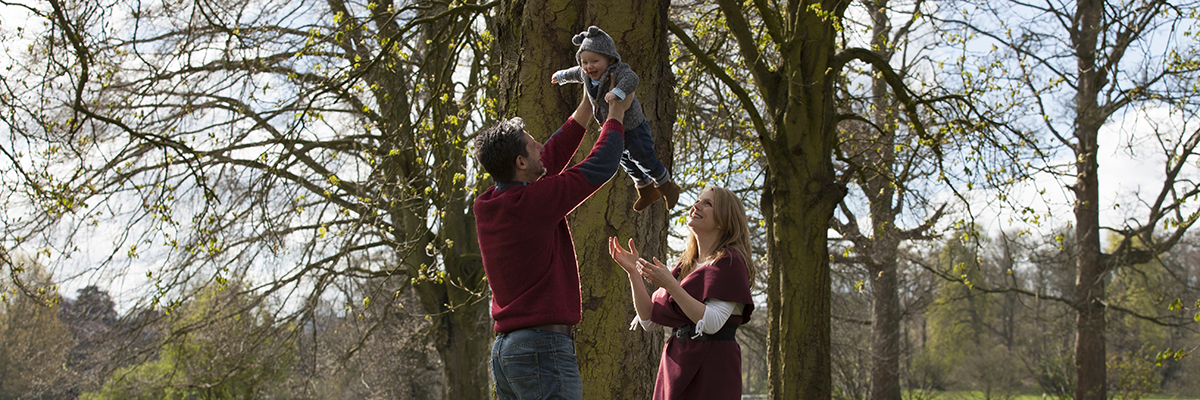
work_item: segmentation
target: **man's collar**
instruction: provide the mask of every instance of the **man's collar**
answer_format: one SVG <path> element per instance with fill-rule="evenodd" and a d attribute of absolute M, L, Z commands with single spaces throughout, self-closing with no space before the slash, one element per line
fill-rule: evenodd
<path fill-rule="evenodd" d="M 503 190 L 515 187 L 524 186 L 530 184 L 530 182 L 516 181 L 511 181 L 513 182 L 497 183 L 495 184 L 496 190 Z"/>

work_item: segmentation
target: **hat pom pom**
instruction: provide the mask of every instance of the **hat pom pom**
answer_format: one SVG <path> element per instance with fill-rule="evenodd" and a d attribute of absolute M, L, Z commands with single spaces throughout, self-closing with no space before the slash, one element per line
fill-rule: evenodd
<path fill-rule="evenodd" d="M 595 26 L 590 26 L 587 31 L 587 36 L 589 37 L 596 36 L 603 33 L 599 27 Z"/>
<path fill-rule="evenodd" d="M 583 32 L 576 35 L 572 37 L 572 43 L 577 46 L 581 45 L 586 37 L 587 32 Z"/>

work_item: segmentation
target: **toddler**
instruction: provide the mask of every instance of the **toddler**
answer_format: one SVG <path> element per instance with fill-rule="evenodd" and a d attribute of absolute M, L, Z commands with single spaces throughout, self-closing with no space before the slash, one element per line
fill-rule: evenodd
<path fill-rule="evenodd" d="M 550 81 L 562 85 L 570 83 L 583 83 L 594 109 L 594 117 L 602 123 L 606 120 L 609 108 L 608 102 L 622 100 L 636 90 L 639 79 L 627 64 L 623 63 L 612 39 L 598 27 L 592 26 L 585 31 L 573 36 L 572 43 L 580 47 L 576 55 L 578 66 L 555 72 Z M 664 165 L 656 158 L 650 128 L 643 114 L 639 101 L 635 98 L 623 117 L 625 129 L 625 149 L 621 158 L 621 166 L 633 180 L 639 196 L 633 207 L 635 211 L 642 211 L 661 198 L 665 199 L 667 210 L 674 208 L 681 189 L 672 180 Z"/>

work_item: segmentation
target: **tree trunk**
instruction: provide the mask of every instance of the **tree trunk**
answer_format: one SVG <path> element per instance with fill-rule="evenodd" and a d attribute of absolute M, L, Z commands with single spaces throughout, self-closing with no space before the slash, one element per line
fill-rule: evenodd
<path fill-rule="evenodd" d="M 801 173 L 781 173 L 773 167 L 768 189 L 772 205 L 768 229 L 772 232 L 768 248 L 771 269 L 768 295 L 770 324 L 769 338 L 770 354 L 769 364 L 770 394 L 772 399 L 829 399 L 832 393 L 830 350 L 831 283 L 828 252 L 826 248 L 828 222 L 841 195 L 830 179 L 826 185 L 815 183 L 813 178 L 801 177 Z"/>
<path fill-rule="evenodd" d="M 832 27 L 821 23 L 813 23 L 818 27 L 808 28 L 809 41 L 785 60 L 786 101 L 780 109 L 782 118 L 776 122 L 772 140 L 764 144 L 770 169 L 767 186 L 772 206 L 769 229 L 772 233 L 768 251 L 773 290 L 768 293 L 771 320 L 769 338 L 773 350 L 769 369 L 772 399 L 828 399 L 831 395 L 830 343 L 831 283 L 827 245 L 829 223 L 836 205 L 845 194 L 844 188 L 835 184 L 831 153 L 836 143 L 833 106 L 832 76 L 825 75 L 834 52 Z"/>
<path fill-rule="evenodd" d="M 847 4 L 833 0 L 811 5 L 828 13 L 827 17 L 811 11 L 808 5 L 788 5 L 787 21 L 794 21 L 795 39 L 784 47 L 779 74 L 785 87 L 771 87 L 771 82 L 757 82 L 770 114 L 775 117 L 773 129 L 762 141 L 769 168 L 764 197 L 770 206 L 768 226 L 769 235 L 768 252 L 769 267 L 768 298 L 770 332 L 768 337 L 770 353 L 768 372 L 771 399 L 825 400 L 832 397 L 830 345 L 831 315 L 831 281 L 827 246 L 828 230 L 834 209 L 845 195 L 845 187 L 835 182 L 832 155 L 837 143 L 833 83 L 839 71 L 830 71 L 835 53 L 835 23 L 843 14 Z"/>
<path fill-rule="evenodd" d="M 1097 46 L 1101 28 L 1100 23 L 1105 8 L 1102 0 L 1084 0 L 1078 2 L 1076 19 L 1079 23 L 1071 39 L 1075 45 L 1079 76 L 1076 98 L 1075 144 L 1076 172 L 1074 215 L 1076 219 L 1076 238 L 1079 252 L 1074 296 L 1077 311 L 1075 361 L 1076 369 L 1075 400 L 1106 400 L 1106 354 L 1104 332 L 1106 327 L 1104 304 L 1104 267 L 1099 235 L 1098 154 L 1098 133 L 1101 125 L 1109 116 L 1098 104 L 1099 93 L 1107 84 L 1106 72 L 1097 67 Z"/>
<path fill-rule="evenodd" d="M 898 400 L 902 397 L 899 382 L 899 337 L 900 315 L 896 263 L 892 261 L 877 269 L 870 269 L 871 290 L 874 298 L 872 313 L 870 384 L 869 400 Z M 890 253 L 895 256 L 895 247 L 892 247 Z"/>
<path fill-rule="evenodd" d="M 483 400 L 490 398 L 491 388 L 488 367 L 492 335 L 486 286 L 471 206 L 468 202 L 470 188 L 456 183 L 454 176 L 466 174 L 467 153 L 449 145 L 432 153 L 436 164 L 442 166 L 435 177 L 424 176 L 424 169 L 407 167 L 406 180 L 429 180 L 435 190 L 430 199 L 445 209 L 466 211 L 443 213 L 441 226 L 436 233 L 427 230 L 424 218 L 429 212 L 428 208 L 418 207 L 401 226 L 409 230 L 405 237 L 419 244 L 416 248 L 423 249 L 428 245 L 438 249 L 444 274 L 440 279 L 429 279 L 435 275 L 431 270 L 426 278 L 421 278 L 415 268 L 408 268 L 408 278 L 416 280 L 415 288 L 420 295 L 423 311 L 433 317 L 431 340 L 442 361 L 443 399 Z M 423 80 L 432 84 L 424 86 L 418 94 L 428 99 L 438 99 L 456 90 L 456 83 L 447 75 L 452 69 L 446 63 L 453 59 L 442 35 L 446 31 L 466 30 L 469 22 L 447 19 L 422 26 L 426 46 L 419 46 L 416 53 L 428 63 L 442 67 L 421 70 L 428 75 Z M 446 140 L 464 136 L 446 133 L 463 131 L 464 127 L 447 121 L 460 113 L 459 104 L 452 101 L 431 101 L 428 111 L 432 127 L 430 131 Z M 438 258 L 426 251 L 405 249 L 406 266 L 436 265 Z M 422 12 L 431 17 L 447 10 L 444 4 L 431 3 Z M 415 157 L 408 162 L 419 163 Z M 395 198 L 402 198 L 405 194 L 399 193 Z M 396 107 L 392 111 L 409 109 Z"/>
<path fill-rule="evenodd" d="M 444 399 L 490 399 L 491 388 L 490 377 L 488 373 L 488 360 L 492 340 L 490 319 L 488 315 L 488 299 L 443 314 L 438 331 L 440 336 L 436 342 L 436 348 L 443 362 Z"/>
<path fill-rule="evenodd" d="M 594 24 L 612 36 L 623 59 L 638 74 L 640 81 L 636 94 L 652 130 L 659 159 L 670 169 L 672 165 L 671 134 L 674 121 L 673 80 L 670 70 L 665 24 L 668 3 L 664 1 L 606 3 L 602 6 L 570 1 L 504 2 L 497 20 L 497 59 L 500 66 L 499 92 L 504 94 L 497 109 L 502 117 L 520 116 L 526 119 L 528 132 L 539 140 L 545 140 L 577 105 L 583 90 L 579 85 L 560 86 L 549 84 L 549 77 L 557 70 L 577 65 L 571 37 Z M 582 287 L 583 319 L 576 329 L 576 349 L 586 399 L 651 398 L 663 341 L 661 332 L 629 331 L 628 327 L 635 314 L 629 295 L 628 278 L 608 255 L 606 241 L 609 236 L 635 239 L 644 258 L 657 257 L 665 262 L 667 213 L 661 202 L 640 213 L 631 211 L 637 194 L 627 175 L 621 172 L 568 217 L 576 249 Z M 593 139 L 589 135 L 576 158 L 586 154 Z M 618 14 L 608 9 L 623 9 Z"/>
<path fill-rule="evenodd" d="M 474 221 L 474 213 L 469 211 L 463 214 L 447 213 L 439 238 L 455 244 L 442 253 L 448 279 L 457 281 L 444 283 L 446 299 L 442 306 L 441 331 L 445 336 L 436 341 L 438 351 L 443 361 L 445 399 L 491 399 L 491 387 L 489 369 L 490 350 L 493 338 L 492 323 L 490 316 L 490 298 L 486 295 L 487 289 Z M 457 193 L 459 199 L 465 198 L 466 193 Z M 462 206 L 471 211 L 470 204 Z M 469 189 L 464 187 L 456 190 L 463 191 Z M 448 178 L 440 182 L 452 182 Z"/>
<path fill-rule="evenodd" d="M 443 399 L 483 400 L 490 398 L 491 388 L 488 371 L 488 363 L 492 336 L 488 297 L 478 297 L 485 289 L 482 278 L 483 270 L 479 256 L 463 257 L 468 254 L 479 254 L 473 227 L 473 214 L 451 217 L 448 213 L 442 234 L 452 238 L 463 247 L 444 252 L 443 257 L 447 281 L 420 280 L 413 286 L 418 292 L 423 312 L 434 317 L 430 340 L 442 360 Z M 419 256 L 410 258 L 407 263 L 420 263 L 414 259 L 424 259 L 427 265 L 432 265 L 433 259 L 422 252 Z M 462 218 L 470 219 L 471 226 L 464 228 Z"/>
<path fill-rule="evenodd" d="M 1098 127 L 1090 129 L 1091 134 L 1080 132 L 1081 146 L 1088 150 L 1078 156 L 1078 176 L 1075 188 L 1076 198 L 1075 208 L 1076 228 L 1076 238 L 1079 251 L 1074 297 L 1077 313 L 1075 354 L 1076 376 L 1076 387 L 1075 398 L 1081 400 L 1106 400 L 1106 352 L 1104 332 L 1106 328 L 1104 300 L 1104 268 L 1099 237 L 1097 160 L 1096 149 L 1096 134 Z"/>
<path fill-rule="evenodd" d="M 645 258 L 657 257 L 666 263 L 667 211 L 662 200 L 638 214 L 631 210 L 638 195 L 631 179 L 620 171 L 604 188 L 604 194 L 586 203 L 576 211 L 572 226 L 579 259 L 584 307 L 577 348 L 584 384 L 584 398 L 597 400 L 651 398 L 662 349 L 663 337 L 661 332 L 628 331 L 630 322 L 636 314 L 630 300 L 628 277 L 609 257 L 606 242 L 607 236 L 633 237 Z M 628 13 L 611 13 L 592 5 L 582 23 L 572 34 L 582 31 L 588 25 L 598 25 L 613 37 L 622 59 L 639 75 L 640 82 L 637 95 L 653 134 L 657 156 L 668 168 L 672 168 L 672 132 L 675 119 L 673 92 L 674 78 L 671 74 L 665 24 L 668 1 L 650 1 L 645 3 L 627 2 Z M 567 86 L 578 93 L 580 87 Z"/>
<path fill-rule="evenodd" d="M 862 183 L 869 202 L 872 236 L 866 250 L 869 255 L 868 268 L 873 300 L 872 307 L 870 386 L 868 400 L 901 400 L 901 390 L 899 382 L 899 356 L 900 302 L 897 284 L 897 258 L 899 243 L 896 219 L 904 204 L 896 204 L 896 179 L 893 165 L 898 162 L 895 147 L 897 141 L 895 129 L 897 117 L 892 113 L 900 108 L 889 95 L 889 87 L 877 65 L 872 80 L 873 121 L 883 130 L 878 130 L 866 155 L 865 168 L 869 170 L 867 181 Z M 871 40 L 873 50 L 884 60 L 891 60 L 894 52 L 889 39 L 892 35 L 887 0 L 876 0 L 870 5 L 873 33 Z"/>

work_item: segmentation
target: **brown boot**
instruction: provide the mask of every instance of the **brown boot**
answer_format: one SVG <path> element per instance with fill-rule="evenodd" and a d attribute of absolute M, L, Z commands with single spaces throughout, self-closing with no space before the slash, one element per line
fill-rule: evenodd
<path fill-rule="evenodd" d="M 668 181 L 657 188 L 665 200 L 667 209 L 669 211 L 676 205 L 681 191 L 680 187 L 672 181 Z"/>
<path fill-rule="evenodd" d="M 656 187 L 652 185 L 648 185 L 637 189 L 639 196 L 633 207 L 634 211 L 640 212 L 647 208 L 652 204 L 662 197 L 662 195 Z"/>

